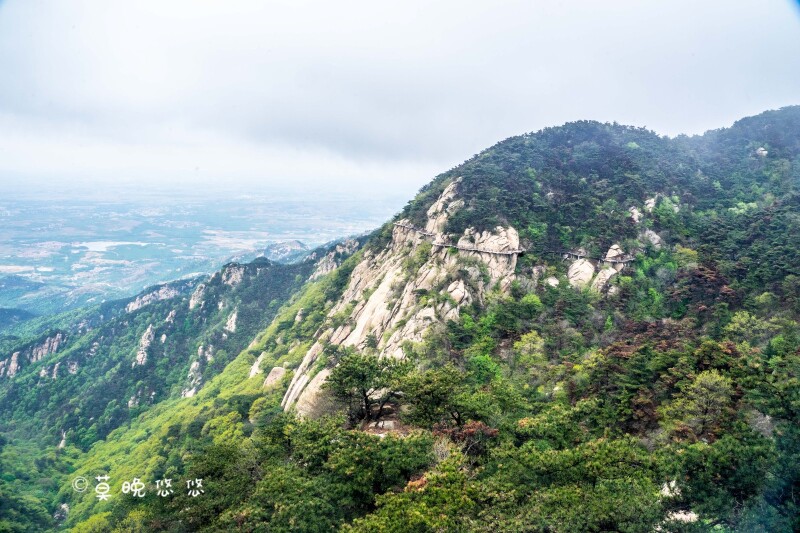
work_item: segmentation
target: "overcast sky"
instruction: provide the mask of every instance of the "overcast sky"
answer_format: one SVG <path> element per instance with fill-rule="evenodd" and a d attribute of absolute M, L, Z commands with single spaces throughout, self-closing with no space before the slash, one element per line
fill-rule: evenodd
<path fill-rule="evenodd" d="M 98 190 L 112 183 L 139 183 L 146 187 L 209 185 L 238 192 L 250 189 L 309 189 L 368 195 L 411 194 L 434 176 L 503 138 L 572 120 L 595 119 L 649 127 L 662 134 L 699 133 L 767 109 L 800 103 L 800 8 L 790 0 L 640 0 L 414 1 L 219 1 L 13 0 L 0 2 L 0 183 L 6 187 L 89 184 Z"/>

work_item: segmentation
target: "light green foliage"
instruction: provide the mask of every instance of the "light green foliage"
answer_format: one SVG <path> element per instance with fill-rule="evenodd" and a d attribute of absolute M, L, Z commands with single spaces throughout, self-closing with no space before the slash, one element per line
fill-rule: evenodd
<path fill-rule="evenodd" d="M 757 344 L 764 340 L 765 336 L 777 329 L 772 325 L 746 311 L 740 311 L 734 314 L 730 322 L 724 329 L 725 334 L 734 341 L 739 342 L 747 342 L 750 344 Z"/>
<path fill-rule="evenodd" d="M 674 426 L 679 425 L 680 429 L 688 428 L 694 438 L 705 439 L 713 437 L 720 429 L 725 420 L 732 415 L 731 406 L 733 388 L 731 380 L 721 375 L 715 370 L 702 372 L 669 404 L 664 409 L 664 416 L 675 432 Z"/>

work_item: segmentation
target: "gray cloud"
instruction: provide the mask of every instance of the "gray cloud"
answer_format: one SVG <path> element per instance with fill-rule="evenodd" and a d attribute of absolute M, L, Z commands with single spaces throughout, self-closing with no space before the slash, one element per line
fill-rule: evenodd
<path fill-rule="evenodd" d="M 400 2 L 227 1 L 14 1 L 0 3 L 0 181 L 19 183 L 19 177 L 42 182 L 83 183 L 138 182 L 161 184 L 219 183 L 243 186 L 321 187 L 376 193 L 388 190 L 411 192 L 435 175 L 504 137 L 586 117 L 645 126 L 664 134 L 695 133 L 729 124 L 741 116 L 797 102 L 800 91 L 800 14 L 795 3 L 787 1 L 727 0 L 654 2 L 637 0 L 594 1 Z"/>

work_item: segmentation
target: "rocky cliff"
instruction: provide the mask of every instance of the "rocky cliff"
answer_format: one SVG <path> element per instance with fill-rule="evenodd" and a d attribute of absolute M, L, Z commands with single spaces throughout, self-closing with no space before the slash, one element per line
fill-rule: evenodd
<path fill-rule="evenodd" d="M 406 342 L 421 342 L 429 329 L 448 320 L 457 318 L 461 307 L 474 301 L 482 302 L 487 290 L 507 290 L 515 275 L 519 237 L 515 228 L 498 226 L 494 230 L 479 232 L 470 227 L 460 236 L 444 234 L 448 218 L 465 204 L 458 197 L 459 179 L 451 182 L 427 211 L 427 220 L 424 228 L 415 227 L 406 218 L 394 222 L 390 243 L 381 251 L 368 250 L 353 271 L 341 298 L 327 315 L 335 325 L 318 331 L 310 348 L 297 369 L 282 402 L 284 409 L 295 409 L 303 415 L 316 414 L 326 407 L 326 398 L 322 386 L 331 370 L 320 363 L 326 345 L 351 346 L 361 350 L 371 345 L 383 357 L 404 357 L 403 346 Z"/>

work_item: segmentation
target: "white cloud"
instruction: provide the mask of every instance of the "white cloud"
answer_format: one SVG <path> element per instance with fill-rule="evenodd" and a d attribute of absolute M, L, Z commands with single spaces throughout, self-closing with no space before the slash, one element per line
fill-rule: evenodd
<path fill-rule="evenodd" d="M 575 119 L 613 120 L 649 127 L 666 134 L 693 133 L 728 124 L 743 115 L 796 102 L 800 89 L 800 16 L 791 2 L 766 3 L 755 0 L 644 2 L 637 0 L 597 1 L 401 2 L 220 1 L 67 1 L 13 0 L 0 5 L 0 180 L 18 179 L 107 182 L 126 180 L 155 184 L 226 183 L 240 188 L 261 182 L 284 186 L 322 182 L 360 191 L 413 190 L 433 176 L 504 137 Z"/>

